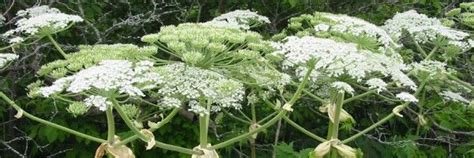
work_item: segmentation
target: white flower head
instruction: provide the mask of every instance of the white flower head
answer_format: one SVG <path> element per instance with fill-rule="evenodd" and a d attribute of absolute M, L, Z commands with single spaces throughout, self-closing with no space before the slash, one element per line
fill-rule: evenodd
<path fill-rule="evenodd" d="M 4 67 L 8 63 L 14 60 L 18 59 L 19 56 L 15 54 L 7 53 L 3 53 L 5 54 L 0 54 L 0 68 Z"/>
<path fill-rule="evenodd" d="M 382 79 L 378 78 L 373 78 L 368 80 L 367 79 L 366 84 L 369 85 L 369 89 L 376 89 L 377 93 L 381 93 L 380 92 L 388 89 L 386 89 L 387 83 L 385 83 Z"/>
<path fill-rule="evenodd" d="M 346 92 L 352 95 L 353 95 L 354 91 L 354 90 L 348 83 L 339 81 L 335 81 L 337 82 L 333 82 L 331 85 L 332 87 L 337 89 L 341 92 Z"/>
<path fill-rule="evenodd" d="M 189 100 L 199 100 L 199 98 L 204 97 L 213 103 L 213 109 L 228 108 L 240 109 L 241 105 L 240 103 L 243 99 L 245 93 L 243 84 L 232 79 L 228 79 L 224 76 L 211 70 L 203 69 L 186 65 L 182 63 L 177 63 L 164 66 L 158 68 L 158 72 L 163 78 L 163 83 L 167 83 L 160 86 L 158 93 L 165 96 L 181 96 Z"/>
<path fill-rule="evenodd" d="M 300 37 L 290 36 L 286 38 L 286 42 L 276 47 L 278 54 L 284 57 L 283 64 L 282 62 L 284 68 L 294 68 L 298 77 L 302 78 L 305 73 L 305 68 L 308 61 L 313 60 L 317 61 L 314 69 L 310 77 L 312 81 L 316 81 L 320 78 L 328 77 L 333 78 L 347 76 L 359 82 L 376 74 L 381 74 L 385 77 L 391 77 L 392 80 L 404 86 L 408 86 L 412 89 L 416 89 L 416 84 L 404 73 L 408 68 L 399 58 L 383 55 L 385 54 L 377 53 L 362 49 L 358 49 L 357 45 L 350 43 L 338 42 L 331 39 L 327 39 L 308 36 Z"/>
<path fill-rule="evenodd" d="M 460 93 L 456 93 L 448 90 L 449 91 L 444 91 L 440 94 L 444 97 L 445 100 L 456 102 L 459 102 L 469 104 L 470 101 L 463 97 Z"/>
<path fill-rule="evenodd" d="M 386 21 L 382 27 L 396 39 L 401 39 L 402 33 L 404 31 L 406 31 L 413 36 L 415 41 L 422 44 L 436 40 L 438 37 L 442 37 L 446 38 L 449 42 L 448 43 L 458 47 L 464 50 L 468 49 L 472 47 L 466 40 L 470 34 L 460 31 L 444 26 L 440 20 L 436 18 L 431 18 L 423 14 L 418 13 L 414 10 L 410 10 L 402 13 L 397 13 L 393 18 Z"/>
<path fill-rule="evenodd" d="M 14 29 L 7 31 L 3 36 L 10 36 L 16 33 L 20 34 L 24 34 L 28 36 L 30 35 L 45 34 L 50 34 L 67 28 L 70 24 L 78 22 L 82 22 L 83 20 L 82 18 L 76 15 L 72 15 L 61 13 L 57 8 L 51 8 L 47 6 L 43 5 L 44 6 L 36 6 L 25 10 L 21 10 L 17 12 L 17 16 L 20 18 L 15 24 L 17 27 Z"/>
<path fill-rule="evenodd" d="M 410 102 L 418 102 L 418 99 L 414 96 L 413 95 L 406 92 L 402 92 L 398 94 L 397 93 L 396 97 L 403 101 Z"/>
<path fill-rule="evenodd" d="M 180 108 L 182 104 L 182 103 L 179 99 L 172 97 L 165 97 L 161 99 L 159 104 L 163 107 L 166 108 Z"/>
<path fill-rule="evenodd" d="M 204 25 L 208 25 L 218 27 L 231 28 L 247 30 L 251 28 L 254 22 L 261 23 L 270 23 L 270 21 L 267 17 L 257 14 L 257 12 L 253 12 L 249 10 L 234 10 L 236 11 L 229 12 L 216 17 L 210 21 L 203 23 Z"/>
<path fill-rule="evenodd" d="M 59 93 L 65 90 L 65 91 L 77 94 L 91 90 L 94 91 L 98 90 L 103 92 L 114 91 L 131 96 L 144 96 L 144 94 L 141 90 L 154 88 L 161 83 L 161 78 L 159 74 L 152 71 L 148 61 L 137 62 L 134 66 L 131 62 L 124 60 L 105 60 L 96 65 L 82 70 L 73 75 L 61 78 L 57 80 L 50 86 L 40 88 L 39 93 L 48 98 L 52 94 Z"/>
<path fill-rule="evenodd" d="M 109 100 L 108 102 L 107 99 L 108 98 L 101 96 L 92 95 L 85 99 L 84 100 L 84 104 L 89 107 L 96 107 L 101 111 L 106 111 L 107 107 L 111 105 L 112 104 Z"/>

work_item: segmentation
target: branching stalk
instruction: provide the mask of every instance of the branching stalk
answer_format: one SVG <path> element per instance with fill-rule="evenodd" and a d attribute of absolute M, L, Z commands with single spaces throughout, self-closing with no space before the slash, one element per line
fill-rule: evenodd
<path fill-rule="evenodd" d="M 58 51 L 59 51 L 62 56 L 66 59 L 68 58 L 67 54 L 65 53 L 56 41 L 51 35 L 47 35 L 48 39 L 50 40 L 57 50 Z"/>
<path fill-rule="evenodd" d="M 22 112 L 22 116 L 24 116 L 32 120 L 46 125 L 57 129 L 63 131 L 77 136 L 85 139 L 93 141 L 98 143 L 102 143 L 106 142 L 106 140 L 99 138 L 83 133 L 77 131 L 49 121 L 42 119 L 31 114 L 25 111 L 19 106 L 9 98 L 2 92 L 0 92 L 0 97 L 16 110 L 20 112 L 21 111 Z"/>

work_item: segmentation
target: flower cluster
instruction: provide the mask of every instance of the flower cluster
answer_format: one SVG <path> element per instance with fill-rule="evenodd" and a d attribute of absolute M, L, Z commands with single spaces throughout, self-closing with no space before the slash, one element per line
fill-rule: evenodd
<path fill-rule="evenodd" d="M 444 76 L 454 71 L 454 70 L 449 69 L 446 67 L 446 63 L 430 60 L 424 60 L 420 62 L 416 62 L 411 64 L 412 70 L 416 76 L 422 78 L 422 80 L 427 80 L 425 79 L 432 80 L 439 80 L 445 78 Z"/>
<path fill-rule="evenodd" d="M 283 56 L 284 59 L 282 64 L 284 68 L 295 68 L 299 77 L 302 77 L 305 73 L 307 63 L 311 60 L 316 60 L 315 68 L 311 75 L 311 80 L 314 81 L 322 80 L 326 78 L 349 77 L 356 80 L 358 82 L 375 77 L 391 77 L 392 80 L 405 86 L 415 89 L 417 85 L 407 76 L 402 72 L 409 68 L 400 59 L 373 52 L 367 50 L 359 49 L 356 44 L 350 43 L 338 42 L 330 39 L 326 39 L 308 36 L 300 37 L 291 36 L 286 38 L 286 42 L 277 46 L 277 50 L 274 54 Z M 372 88 L 376 88 L 380 90 L 384 89 L 384 82 L 371 80 L 368 84 L 373 84 L 377 86 L 370 85 Z"/>
<path fill-rule="evenodd" d="M 168 26 L 162 27 L 160 33 L 146 35 L 142 37 L 142 41 L 149 43 L 158 45 L 161 49 L 170 54 L 179 58 L 186 63 L 194 66 L 206 68 L 212 67 L 214 66 L 231 65 L 245 61 L 262 59 L 261 54 L 272 52 L 272 49 L 267 42 L 263 41 L 261 35 L 255 32 L 236 30 L 237 29 L 218 28 L 209 26 L 205 26 L 198 24 L 187 23 L 176 26 Z"/>
<path fill-rule="evenodd" d="M 418 99 L 414 96 L 413 95 L 406 92 L 402 92 L 398 94 L 397 93 L 396 97 L 401 100 L 403 101 L 410 102 L 418 102 Z"/>
<path fill-rule="evenodd" d="M 237 109 L 241 108 L 240 102 L 242 101 L 245 93 L 243 84 L 234 80 L 226 78 L 225 76 L 211 70 L 202 69 L 197 67 L 188 66 L 182 63 L 175 63 L 156 68 L 161 77 L 164 84 L 159 87 L 158 93 L 166 97 L 160 102 L 162 103 L 172 107 L 182 105 L 178 99 L 182 98 L 182 101 L 200 101 L 201 98 L 205 98 L 213 104 L 211 111 L 218 111 L 222 108 L 232 108 Z M 190 106 L 191 111 L 202 108 Z M 202 106 L 199 104 L 191 104 L 189 105 Z M 177 99 L 170 99 L 175 98 Z"/>
<path fill-rule="evenodd" d="M 0 68 L 4 67 L 8 63 L 11 61 L 18 59 L 19 56 L 15 54 L 7 53 L 3 53 L 5 54 L 0 54 Z"/>
<path fill-rule="evenodd" d="M 37 73 L 41 76 L 47 75 L 51 77 L 56 78 L 64 77 L 69 72 L 76 72 L 84 68 L 87 68 L 95 65 L 103 60 L 125 60 L 134 61 L 147 60 L 151 60 L 151 56 L 155 54 L 158 48 L 149 46 L 145 47 L 140 47 L 130 44 L 113 44 L 111 45 L 101 44 L 99 45 L 87 45 L 79 46 L 80 51 L 75 53 L 68 54 L 68 58 L 63 60 L 57 60 L 53 62 L 47 64 L 41 67 L 41 68 Z"/>
<path fill-rule="evenodd" d="M 469 36 L 469 34 L 464 32 L 453 29 L 443 25 L 439 19 L 435 18 L 431 18 L 423 14 L 418 13 L 414 10 L 410 10 L 402 13 L 397 13 L 393 18 L 386 21 L 382 27 L 396 39 L 401 39 L 403 36 L 403 31 L 406 31 L 409 35 L 413 37 L 416 42 L 423 44 L 434 41 L 441 37 L 448 40 L 448 44 L 461 48 L 462 50 L 466 50 L 474 47 L 474 46 L 469 43 L 473 43 L 471 39 L 467 39 Z"/>
<path fill-rule="evenodd" d="M 54 8 L 50 8 L 49 6 L 44 5 L 42 6 L 38 6 L 18 11 L 17 14 L 18 18 L 20 18 L 15 24 L 17 27 L 14 29 L 7 31 L 3 36 L 12 36 L 15 34 L 24 34 L 28 36 L 32 35 L 36 35 L 41 36 L 52 34 L 63 30 L 67 28 L 70 24 L 84 21 L 81 17 L 75 15 L 71 15 L 62 13 L 58 9 Z M 22 40 L 17 39 L 15 40 L 10 40 L 10 42 L 17 42 Z"/>
<path fill-rule="evenodd" d="M 249 10 L 234 10 L 236 11 L 229 12 L 216 17 L 210 21 L 203 23 L 203 25 L 226 28 L 242 29 L 247 30 L 256 25 L 263 23 L 271 23 L 269 19 L 266 17 L 258 14 Z"/>
<path fill-rule="evenodd" d="M 60 93 L 64 91 L 74 94 L 86 94 L 88 95 L 93 94 L 88 99 L 84 100 L 86 105 L 89 105 L 99 107 L 101 111 L 108 103 L 99 97 L 114 96 L 120 94 L 126 94 L 133 97 L 142 97 L 146 95 L 141 91 L 155 88 L 163 81 L 159 74 L 152 71 L 153 63 L 148 61 L 141 61 L 134 64 L 132 62 L 124 60 L 104 60 L 97 65 L 81 70 L 73 75 L 57 79 L 51 86 L 41 87 L 35 89 L 37 93 L 44 97 L 49 97 L 52 95 Z"/>
<path fill-rule="evenodd" d="M 321 12 L 317 12 L 312 15 L 304 15 L 290 19 L 289 29 L 292 31 L 295 30 L 297 36 L 301 36 L 312 35 L 318 37 L 341 39 L 345 41 L 357 44 L 360 47 L 373 51 L 380 51 L 384 53 L 390 50 L 390 54 L 392 48 L 398 46 L 392 39 L 388 33 L 381 28 L 371 23 L 361 19 L 341 14 L 336 14 Z"/>
<path fill-rule="evenodd" d="M 460 93 L 456 93 L 448 90 L 449 91 L 444 91 L 440 94 L 444 97 L 445 100 L 456 102 L 464 103 L 469 104 L 470 101 L 463 97 Z"/>

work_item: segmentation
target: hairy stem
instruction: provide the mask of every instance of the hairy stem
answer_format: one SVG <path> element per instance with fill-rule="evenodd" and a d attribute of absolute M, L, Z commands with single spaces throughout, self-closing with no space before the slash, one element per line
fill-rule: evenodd
<path fill-rule="evenodd" d="M 154 128 L 153 128 L 148 129 L 152 132 L 160 128 L 169 122 L 170 122 L 173 117 L 179 112 L 180 108 L 176 108 L 172 110 L 164 119 L 157 123 L 157 126 Z M 133 135 L 123 140 L 119 143 L 116 145 L 124 145 L 135 140 L 139 138 L 139 136 L 137 135 Z"/>
<path fill-rule="evenodd" d="M 107 124 L 108 131 L 107 136 L 107 140 L 111 145 L 114 140 L 115 132 L 115 123 L 113 113 L 113 106 L 108 106 L 106 110 Z"/>
<path fill-rule="evenodd" d="M 207 115 L 201 115 L 199 116 L 199 120 L 200 138 L 200 144 L 201 148 L 207 148 L 208 140 L 208 134 L 209 122 L 210 114 L 205 114 Z M 208 111 L 210 110 L 210 107 L 212 102 L 210 101 L 208 101 L 206 105 L 205 105 Z"/>
<path fill-rule="evenodd" d="M 118 103 L 116 99 L 112 99 L 112 101 L 114 108 L 120 116 L 127 126 L 131 129 L 134 134 L 138 136 L 138 137 L 144 141 L 148 141 L 149 139 L 150 138 L 146 136 L 136 127 L 135 126 L 125 113 L 122 108 Z"/>
<path fill-rule="evenodd" d="M 56 41 L 51 35 L 47 35 L 48 38 L 52 43 L 55 47 L 66 60 L 68 57 L 67 55 L 62 49 Z"/>
<path fill-rule="evenodd" d="M 303 133 L 312 138 L 316 140 L 321 142 L 325 142 L 327 140 L 321 137 L 316 135 L 302 127 L 296 123 L 286 116 L 283 116 L 283 119 L 292 126 Z"/>
<path fill-rule="evenodd" d="M 0 92 L 0 97 L 10 105 L 16 110 L 20 112 L 21 111 L 22 112 L 22 116 L 24 116 L 32 120 L 46 125 L 57 129 L 63 131 L 77 136 L 85 139 L 93 141 L 98 143 L 102 143 L 106 142 L 106 140 L 99 138 L 83 133 L 77 131 L 49 121 L 42 119 L 31 114 L 25 111 L 13 101 L 9 98 L 2 92 Z"/>

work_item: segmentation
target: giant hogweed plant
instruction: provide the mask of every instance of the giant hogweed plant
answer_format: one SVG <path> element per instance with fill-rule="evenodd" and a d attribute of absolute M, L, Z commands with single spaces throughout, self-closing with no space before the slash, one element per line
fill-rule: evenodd
<path fill-rule="evenodd" d="M 26 43 L 29 38 L 40 39 L 47 36 L 64 58 L 45 64 L 37 73 L 42 79 L 28 86 L 30 97 L 54 98 L 69 104 L 67 111 L 77 118 L 90 111 L 104 113 L 107 124 L 107 138 L 98 138 L 37 117 L 27 112 L 1 92 L 0 96 L 18 111 L 16 117 L 26 117 L 39 122 L 100 144 L 96 152 L 96 157 L 107 155 L 118 157 L 135 157 L 127 144 L 138 139 L 146 143 L 146 150 L 155 147 L 189 154 L 193 157 L 219 157 L 216 150 L 244 140 L 255 141 L 256 135 L 281 119 L 320 143 L 314 150 L 311 157 L 358 157 L 361 153 L 347 144 L 396 116 L 402 117 L 401 111 L 411 105 L 417 105 L 419 96 L 436 76 L 448 76 L 446 81 L 455 84 L 467 93 L 472 91 L 472 85 L 459 79 L 440 62 L 430 60 L 439 50 L 454 51 L 467 51 L 473 46 L 465 33 L 442 26 L 435 22 L 426 24 L 426 30 L 410 29 L 410 20 L 403 23 L 395 21 L 405 13 L 395 16 L 392 21 L 387 21 L 385 26 L 379 27 L 362 20 L 344 15 L 317 12 L 313 15 L 304 15 L 291 19 L 288 28 L 280 34 L 274 36 L 275 42 L 267 41 L 259 34 L 248 29 L 270 21 L 266 18 L 250 11 L 237 11 L 225 14 L 206 23 L 190 23 L 162 27 L 158 33 L 143 36 L 142 41 L 150 45 L 142 47 L 126 44 L 80 46 L 80 51 L 73 53 L 65 53 L 53 38 L 53 34 L 66 29 L 79 19 L 74 16 L 61 13 L 57 9 L 40 6 L 18 13 L 26 19 L 17 23 L 18 28 L 7 32 L 8 37 L 15 34 L 28 36 L 22 39 L 14 37 L 10 40 L 13 45 Z M 363 98 L 373 93 L 386 100 L 399 103 L 389 115 L 358 133 L 345 139 L 339 138 L 340 124 L 344 122 L 357 123 L 355 119 L 344 108 L 349 102 Z M 190 149 L 157 141 L 152 133 L 171 121 L 182 108 L 199 116 L 199 137 L 197 147 Z M 287 116 L 303 94 L 322 105 L 318 108 L 330 118 L 326 137 L 317 136 L 294 122 Z M 231 117 L 249 124 L 249 132 L 221 142 L 209 142 L 208 134 L 210 115 L 223 110 Z M 403 42 L 401 36 L 409 36 L 422 55 L 419 63 L 404 63 L 397 50 L 412 46 Z M 116 120 L 122 120 L 134 135 L 123 138 L 118 137 L 115 125 Z M 274 113 L 257 120 L 256 104 L 262 102 L 274 109 Z M 226 110 L 250 108 L 252 118 L 248 121 L 237 118 Z M 19 57 L 14 54 L 4 54 L 0 61 L 2 67 Z M 458 93 L 447 91 L 441 94 L 449 98 L 464 98 Z M 170 112 L 158 122 L 149 121 L 159 116 L 154 114 Z M 430 53 L 420 51 L 435 44 Z M 282 93 L 293 93 L 289 97 Z M 243 106 L 246 101 L 249 107 Z"/>

